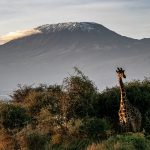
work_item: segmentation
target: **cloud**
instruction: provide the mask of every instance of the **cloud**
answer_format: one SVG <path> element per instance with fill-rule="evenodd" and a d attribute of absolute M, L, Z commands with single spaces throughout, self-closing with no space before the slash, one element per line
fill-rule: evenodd
<path fill-rule="evenodd" d="M 149 18 L 150 12 L 150 0 L 75 0 L 18 0 L 0 0 L 0 7 L 1 5 L 0 14 L 1 21 L 0 24 L 1 29 L 0 31 L 0 35 L 5 34 L 10 31 L 20 30 L 24 28 L 29 28 L 38 26 L 43 24 L 52 23 L 64 22 L 69 21 L 92 21 L 97 22 L 109 27 L 113 30 L 122 34 L 129 36 L 136 37 L 140 38 L 144 36 L 149 37 L 150 33 L 148 32 L 150 28 L 144 28 L 145 25 L 149 26 L 150 22 Z M 133 29 L 131 28 L 133 24 Z"/>
<path fill-rule="evenodd" d="M 35 29 L 29 29 L 27 30 L 18 31 L 14 32 L 11 32 L 3 36 L 0 36 L 0 45 L 4 44 L 12 40 L 13 40 L 27 36 L 35 34 L 40 33 L 40 31 Z"/>

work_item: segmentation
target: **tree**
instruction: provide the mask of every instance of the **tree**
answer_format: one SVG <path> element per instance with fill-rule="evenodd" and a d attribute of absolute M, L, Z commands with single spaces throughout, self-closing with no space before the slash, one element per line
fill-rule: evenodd
<path fill-rule="evenodd" d="M 67 110 L 67 117 L 71 118 L 72 117 L 81 118 L 87 116 L 91 116 L 95 115 L 95 110 L 93 107 L 93 102 L 97 96 L 97 89 L 96 87 L 91 80 L 87 79 L 89 78 L 83 74 L 79 69 L 75 67 L 75 71 L 76 75 L 73 75 L 64 79 L 63 84 L 63 88 L 64 92 L 68 95 L 67 98 L 67 104 L 69 104 Z"/>

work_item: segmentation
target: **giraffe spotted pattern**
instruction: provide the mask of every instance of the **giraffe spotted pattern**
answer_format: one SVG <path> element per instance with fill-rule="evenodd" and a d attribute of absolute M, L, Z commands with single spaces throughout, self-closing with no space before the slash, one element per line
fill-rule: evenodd
<path fill-rule="evenodd" d="M 128 132 L 131 131 L 136 132 L 140 130 L 142 117 L 141 118 L 141 114 L 140 112 L 137 108 L 130 104 L 129 100 L 127 98 L 126 93 L 122 79 L 122 78 L 126 78 L 126 76 L 124 72 L 126 72 L 121 68 L 117 68 L 117 70 L 116 70 L 119 83 L 121 95 L 120 104 L 119 113 L 118 111 L 120 126 L 121 124 L 122 129 Z"/>

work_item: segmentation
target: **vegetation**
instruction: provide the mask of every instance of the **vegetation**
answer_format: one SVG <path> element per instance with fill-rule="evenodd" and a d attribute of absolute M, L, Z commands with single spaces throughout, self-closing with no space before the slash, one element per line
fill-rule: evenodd
<path fill-rule="evenodd" d="M 19 149 L 24 150 L 102 150 L 142 150 L 149 150 L 150 148 L 150 79 L 147 78 L 142 81 L 133 81 L 125 84 L 128 100 L 142 112 L 142 125 L 140 133 L 122 133 L 119 126 L 118 115 L 120 96 L 119 87 L 108 88 L 101 92 L 99 92 L 94 83 L 79 70 L 75 67 L 76 74 L 64 79 L 62 85 L 40 85 L 37 87 L 19 85 L 18 89 L 12 94 L 12 101 L 8 102 L 0 102 L 0 150 L 15 150 Z"/>
<path fill-rule="evenodd" d="M 145 138 L 143 134 L 135 134 L 131 133 L 126 135 L 118 135 L 110 137 L 108 140 L 103 141 L 100 143 L 96 144 L 94 143 L 88 146 L 87 150 L 149 150 L 150 148 L 150 142 L 149 140 Z"/>

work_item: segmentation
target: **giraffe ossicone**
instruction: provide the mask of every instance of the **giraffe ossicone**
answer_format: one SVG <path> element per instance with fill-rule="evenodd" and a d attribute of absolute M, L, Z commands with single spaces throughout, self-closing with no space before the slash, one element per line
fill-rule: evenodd
<path fill-rule="evenodd" d="M 125 72 L 126 71 L 121 68 L 117 68 L 116 72 L 117 74 L 118 79 L 120 88 L 120 94 L 121 94 L 119 113 L 118 111 L 120 125 L 127 131 L 131 131 L 135 132 L 140 131 L 141 123 L 142 118 L 141 115 L 140 111 L 132 105 L 130 103 L 128 99 L 127 98 L 125 88 L 123 82 L 123 78 L 126 78 Z"/>

